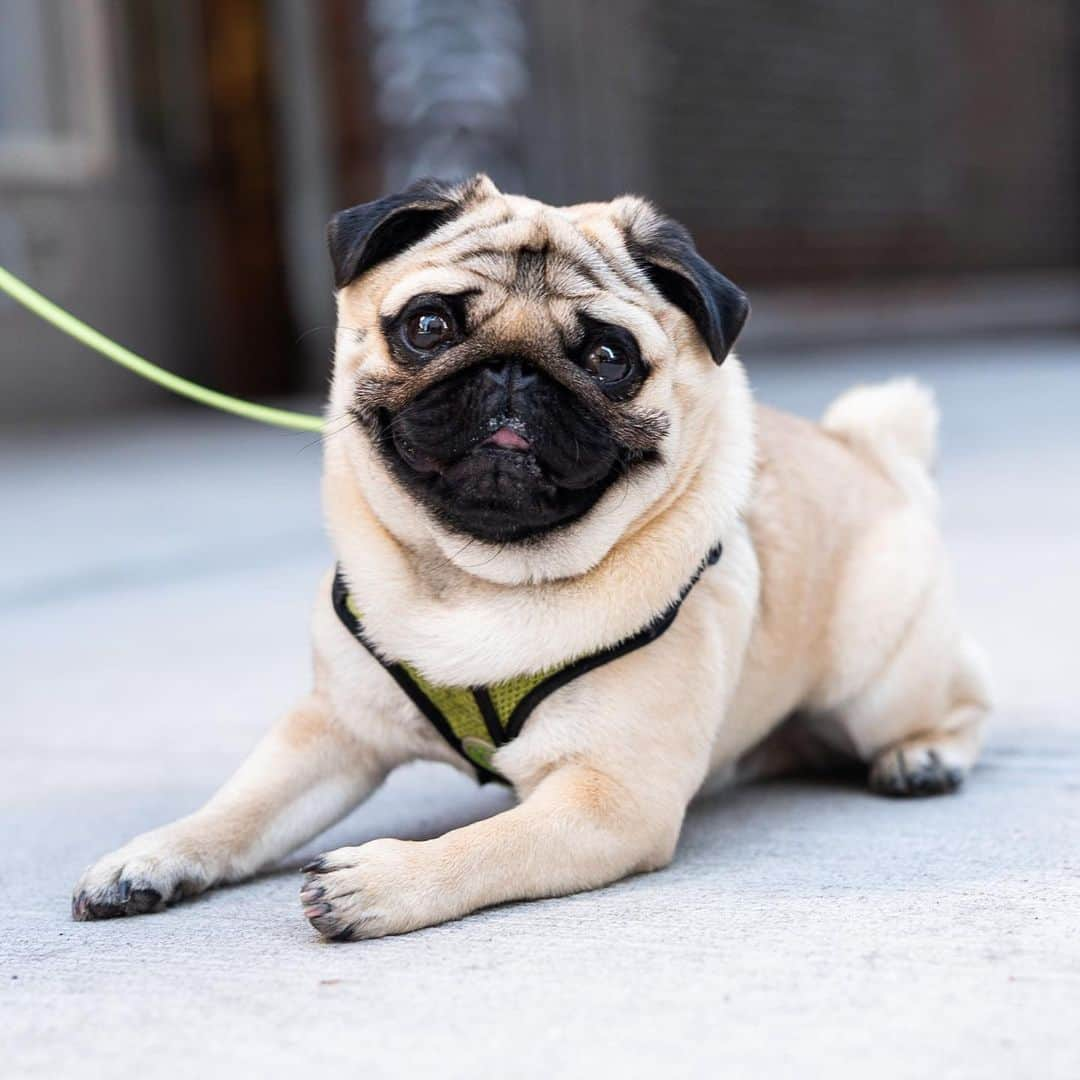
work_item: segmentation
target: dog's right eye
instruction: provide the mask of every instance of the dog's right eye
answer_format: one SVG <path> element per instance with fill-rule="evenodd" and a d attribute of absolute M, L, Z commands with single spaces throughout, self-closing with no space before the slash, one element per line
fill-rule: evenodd
<path fill-rule="evenodd" d="M 454 338 L 456 330 L 452 317 L 447 312 L 432 308 L 425 308 L 414 312 L 407 319 L 404 326 L 404 334 L 407 344 L 416 351 L 428 352 L 446 344 Z"/>

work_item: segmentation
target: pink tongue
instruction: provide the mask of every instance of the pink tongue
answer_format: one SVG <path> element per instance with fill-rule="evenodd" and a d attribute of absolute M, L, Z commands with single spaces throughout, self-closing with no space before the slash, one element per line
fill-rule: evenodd
<path fill-rule="evenodd" d="M 530 450 L 530 443 L 518 433 L 507 427 L 501 427 L 485 442 L 489 445 L 494 445 L 501 448 L 524 451 Z"/>

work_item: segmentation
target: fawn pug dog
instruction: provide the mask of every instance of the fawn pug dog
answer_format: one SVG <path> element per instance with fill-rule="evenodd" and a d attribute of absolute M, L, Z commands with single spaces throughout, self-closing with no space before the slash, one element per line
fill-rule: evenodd
<path fill-rule="evenodd" d="M 404 761 L 431 758 L 513 786 L 520 800 L 508 811 L 421 843 L 388 838 L 330 852 L 307 867 L 301 897 L 306 917 L 327 938 L 364 938 L 415 930 L 505 901 L 562 895 L 662 867 L 672 859 L 687 805 L 706 781 L 770 775 L 843 757 L 866 764 L 871 790 L 894 796 L 951 792 L 974 763 L 988 698 L 982 660 L 957 621 L 927 467 L 934 451 L 936 411 L 928 392 L 908 381 L 852 390 L 833 404 L 819 425 L 754 405 L 742 366 L 729 352 L 750 310 L 743 294 L 699 255 L 686 231 L 635 196 L 559 209 L 501 192 L 483 175 L 455 186 L 431 181 L 337 215 L 329 226 L 339 319 L 324 474 L 325 509 L 339 566 L 326 575 L 315 603 L 313 687 L 202 810 L 141 836 L 89 868 L 75 888 L 76 919 L 146 913 L 223 882 L 246 879 L 342 818 Z"/>

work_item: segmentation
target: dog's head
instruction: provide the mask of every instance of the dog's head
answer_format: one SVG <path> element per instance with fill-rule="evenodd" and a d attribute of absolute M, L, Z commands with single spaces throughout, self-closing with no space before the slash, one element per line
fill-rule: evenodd
<path fill-rule="evenodd" d="M 654 500 L 663 488 L 656 474 L 675 475 L 688 448 L 679 438 L 749 314 L 745 296 L 698 254 L 687 232 L 636 197 L 560 209 L 501 193 L 481 175 L 462 184 L 422 181 L 401 193 L 336 214 L 328 237 L 339 299 L 333 409 L 359 421 L 344 437 L 360 441 L 385 482 L 386 473 L 448 550 L 462 539 L 528 548 L 565 542 L 568 531 L 617 501 L 639 511 L 643 500 L 627 497 L 644 482 Z M 401 518 L 403 501 L 398 496 L 387 512 Z"/>

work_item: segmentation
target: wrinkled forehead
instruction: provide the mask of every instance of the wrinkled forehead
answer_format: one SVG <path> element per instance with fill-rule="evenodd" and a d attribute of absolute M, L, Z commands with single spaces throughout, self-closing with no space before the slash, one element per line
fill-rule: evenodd
<path fill-rule="evenodd" d="M 621 231 L 601 207 L 554 208 L 519 196 L 491 197 L 438 229 L 395 264 L 393 280 L 378 303 L 380 317 L 394 317 L 410 299 L 423 294 L 472 294 L 471 321 L 555 320 L 563 324 L 583 316 L 622 325 L 648 340 L 662 332 L 648 308 L 651 298 L 647 279 L 629 254 Z"/>

